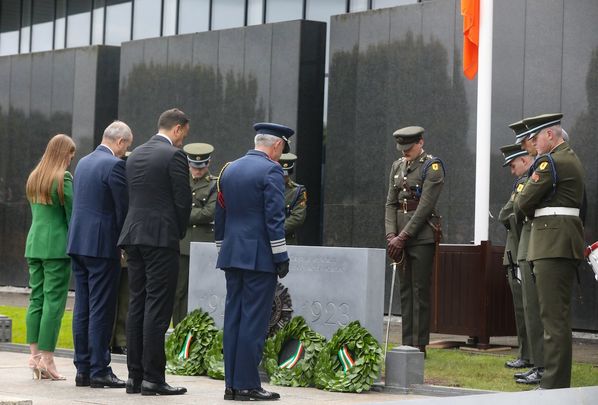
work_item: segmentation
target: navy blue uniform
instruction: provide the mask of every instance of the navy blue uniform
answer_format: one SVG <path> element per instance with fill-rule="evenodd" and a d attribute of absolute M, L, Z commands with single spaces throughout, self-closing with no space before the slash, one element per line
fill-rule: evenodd
<path fill-rule="evenodd" d="M 227 291 L 224 324 L 224 353 L 226 386 L 237 390 L 260 388 L 258 368 L 262 355 L 277 279 L 276 264 L 288 261 L 284 227 L 285 216 L 284 181 L 282 167 L 261 151 L 251 150 L 243 157 L 233 162 L 222 172 L 219 183 L 220 187 L 215 219 L 215 236 L 218 253 L 217 267 L 226 271 Z"/>

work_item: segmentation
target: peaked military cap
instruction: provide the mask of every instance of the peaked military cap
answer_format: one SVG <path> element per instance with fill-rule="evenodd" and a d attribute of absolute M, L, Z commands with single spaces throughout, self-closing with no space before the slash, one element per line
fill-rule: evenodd
<path fill-rule="evenodd" d="M 511 124 L 509 124 L 509 129 L 510 128 L 514 131 L 516 139 L 515 143 L 519 145 L 530 135 L 532 131 L 528 129 L 523 120 L 519 121 Z"/>
<path fill-rule="evenodd" d="M 424 132 L 424 128 L 417 126 L 409 126 L 396 130 L 393 134 L 398 144 L 398 148 L 402 151 L 408 150 L 412 145 L 422 139 Z"/>
<path fill-rule="evenodd" d="M 286 126 L 274 123 L 257 123 L 253 125 L 253 127 L 257 134 L 266 134 L 276 136 L 281 138 L 286 142 L 282 153 L 288 153 L 290 150 L 290 142 L 289 138 L 294 134 L 294 130 Z"/>
<path fill-rule="evenodd" d="M 297 157 L 295 154 L 291 153 L 285 153 L 280 156 L 279 162 L 285 172 L 285 174 L 291 174 L 293 171 Z"/>
<path fill-rule="evenodd" d="M 560 124 L 562 119 L 563 115 L 562 113 L 553 113 L 549 114 L 544 114 L 533 117 L 527 118 L 526 117 L 523 121 L 526 126 L 531 132 L 528 139 L 530 139 L 537 135 L 542 129 L 547 128 L 551 126 Z"/>
<path fill-rule="evenodd" d="M 526 150 L 522 150 L 520 144 L 512 144 L 499 147 L 504 157 L 504 162 L 502 166 L 504 167 L 508 165 L 516 158 L 522 156 L 528 155 L 528 152 Z"/>
<path fill-rule="evenodd" d="M 186 153 L 188 162 L 191 167 L 198 168 L 203 168 L 207 166 L 211 158 L 211 154 L 213 153 L 214 149 L 212 145 L 205 143 L 191 143 L 183 146 L 183 151 Z"/>

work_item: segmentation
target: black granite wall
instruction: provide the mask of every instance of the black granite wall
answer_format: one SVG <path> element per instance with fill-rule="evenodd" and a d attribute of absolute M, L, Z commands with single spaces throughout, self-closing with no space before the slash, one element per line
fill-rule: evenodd
<path fill-rule="evenodd" d="M 157 132 L 157 122 L 160 112 L 176 106 L 189 115 L 191 130 L 186 142 L 206 142 L 214 145 L 215 151 L 212 157 L 211 172 L 217 175 L 224 163 L 242 156 L 253 147 L 254 132 L 251 125 L 256 122 L 271 121 L 287 125 L 297 130 L 290 149 L 299 156 L 295 174 L 296 181 L 307 186 L 308 193 L 308 214 L 306 223 L 298 234 L 299 244 L 318 244 L 320 240 L 320 196 L 322 149 L 323 93 L 326 28 L 324 23 L 305 21 L 294 21 L 241 28 L 135 41 L 123 44 L 121 54 L 119 116 L 131 126 L 135 136 L 135 145 L 143 143 Z"/>
<path fill-rule="evenodd" d="M 28 175 L 40 159 L 49 139 L 57 133 L 65 133 L 72 136 L 77 146 L 76 155 L 70 169 L 73 173 L 77 161 L 99 143 L 103 130 L 117 115 L 119 48 L 101 46 L 13 56 L 0 57 L 0 256 L 1 260 L 0 285 L 26 286 L 28 282 L 27 266 L 23 257 L 26 237 L 31 221 L 30 209 L 25 194 L 25 186 Z"/>
<path fill-rule="evenodd" d="M 459 0 L 439 0 L 418 4 L 334 17 L 331 22 L 329 91 L 324 190 L 324 244 L 340 246 L 384 247 L 384 205 L 388 184 L 388 170 L 399 156 L 391 133 L 396 129 L 408 125 L 420 125 L 426 128 L 425 151 L 443 158 L 447 171 L 446 183 L 439 203 L 446 243 L 468 243 L 473 239 L 474 215 L 476 103 L 477 82 L 465 80 L 462 71 L 462 22 Z M 598 240 L 598 218 L 595 204 L 598 199 L 597 149 L 593 133 L 598 113 L 598 22 L 598 3 L 592 0 L 569 2 L 562 0 L 501 0 L 494 3 L 494 21 L 491 184 L 490 209 L 491 213 L 489 238 L 496 246 L 504 243 L 505 229 L 494 219 L 508 198 L 513 179 L 507 168 L 503 168 L 499 147 L 515 140 L 507 125 L 524 117 L 561 110 L 564 114 L 563 126 L 571 136 L 571 143 L 586 166 L 586 182 L 590 207 L 586 224 L 586 241 L 591 242 Z M 576 289 L 573 305 L 575 328 L 598 330 L 598 285 L 585 268 L 580 274 L 582 282 Z"/>

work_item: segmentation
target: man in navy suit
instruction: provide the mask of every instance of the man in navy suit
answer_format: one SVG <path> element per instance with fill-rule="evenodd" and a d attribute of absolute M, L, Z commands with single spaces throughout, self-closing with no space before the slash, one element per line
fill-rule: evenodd
<path fill-rule="evenodd" d="M 189 174 L 186 154 L 180 148 L 189 131 L 189 120 L 183 112 L 176 108 L 162 112 L 158 122 L 159 133 L 133 151 L 127 160 L 126 169 L 130 197 L 128 213 L 118 242 L 127 252 L 129 290 L 130 296 L 127 324 L 127 361 L 129 376 L 126 386 L 126 393 L 140 393 L 144 395 L 177 395 L 186 393 L 185 387 L 172 387 L 165 382 L 165 365 L 164 338 L 172 316 L 179 265 L 179 242 L 185 235 L 190 216 L 192 199 L 189 181 Z"/>
<path fill-rule="evenodd" d="M 295 133 L 292 129 L 278 124 L 261 123 L 253 125 L 257 133 L 255 140 L 255 149 L 250 151 L 243 157 L 225 166 L 221 172 L 218 184 L 218 198 L 215 221 L 215 238 L 218 251 L 217 267 L 225 271 L 227 291 L 224 321 L 225 400 L 275 400 L 280 398 L 279 394 L 261 389 L 258 367 L 262 356 L 278 276 L 282 278 L 288 273 L 289 264 L 284 231 L 285 214 L 284 179 L 283 170 L 278 161 L 282 153 L 289 151 L 289 137 Z"/>
<path fill-rule="evenodd" d="M 74 353 L 74 363 L 77 369 L 76 386 L 124 388 L 126 384 L 114 375 L 109 365 L 111 360 L 109 349 L 120 273 L 120 262 L 121 252 L 117 245 L 118 238 L 127 212 L 128 198 L 125 170 L 125 162 L 120 158 L 125 154 L 133 139 L 130 128 L 123 122 L 115 121 L 107 127 L 103 134 L 102 143 L 93 152 L 81 159 L 76 168 L 74 178 L 74 193 L 72 216 L 69 228 L 67 252 L 72 258 L 72 268 L 75 279 L 75 303 L 73 321 Z"/>

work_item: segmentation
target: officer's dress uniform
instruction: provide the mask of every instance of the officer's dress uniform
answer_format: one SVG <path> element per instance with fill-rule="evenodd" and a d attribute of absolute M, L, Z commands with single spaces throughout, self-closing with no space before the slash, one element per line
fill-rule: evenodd
<path fill-rule="evenodd" d="M 521 176 L 514 182 L 510 197 L 499 213 L 498 219 L 504 225 L 507 230 L 507 234 L 505 250 L 503 257 L 503 265 L 506 269 L 508 282 L 511 289 L 514 309 L 519 349 L 518 353 L 518 357 L 515 361 L 507 362 L 506 366 L 516 368 L 527 367 L 531 365 L 530 358 L 531 356 L 526 328 L 522 290 L 522 285 L 518 268 L 514 273 L 512 267 L 517 267 L 517 259 L 520 235 L 521 235 L 522 223 L 517 222 L 513 209 L 513 202 L 518 192 L 522 190 L 528 176 Z M 509 165 L 511 161 L 520 156 L 527 155 L 527 152 L 521 150 L 520 145 L 508 145 L 501 148 L 506 160 L 502 167 Z M 509 259 L 509 251 L 510 252 L 512 263 Z"/>
<path fill-rule="evenodd" d="M 175 301 L 173 313 L 173 325 L 175 326 L 183 320 L 187 314 L 188 308 L 189 271 L 190 259 L 190 242 L 214 242 L 214 219 L 217 193 L 216 186 L 217 177 L 213 176 L 208 172 L 203 177 L 194 179 L 190 174 L 190 185 L 192 193 L 192 205 L 189 223 L 185 237 L 180 243 L 180 266 L 175 297 Z"/>
<path fill-rule="evenodd" d="M 294 182 L 294 181 L 289 178 L 285 184 L 285 213 L 286 217 L 285 224 L 285 235 L 287 244 L 297 245 L 296 230 L 300 228 L 305 221 L 307 212 L 307 194 L 304 186 Z"/>
<path fill-rule="evenodd" d="M 541 383 L 541 388 L 565 388 L 570 386 L 572 355 L 572 345 L 570 311 L 571 292 L 574 275 L 584 251 L 583 228 L 579 213 L 583 198 L 584 174 L 580 160 L 567 143 L 563 142 L 557 146 L 548 154 L 539 156 L 534 163 L 534 171 L 523 190 L 519 193 L 515 203 L 515 210 L 521 210 L 527 217 L 532 218 L 530 239 L 527 258 L 533 265 L 540 307 L 540 312 L 544 330 L 544 356 L 545 370 Z M 525 121 L 528 127 L 540 125 L 539 131 L 543 128 L 542 123 L 551 117 L 539 116 Z"/>
<path fill-rule="evenodd" d="M 250 150 L 245 156 L 224 167 L 219 180 L 219 202 L 216 206 L 215 237 L 218 254 L 217 267 L 225 271 L 227 290 L 224 320 L 224 347 L 225 377 L 227 389 L 240 390 L 250 390 L 261 386 L 258 370 L 268 326 L 277 279 L 276 264 L 288 260 L 284 229 L 284 187 L 283 170 L 279 164 L 269 159 L 265 152 Z"/>
<path fill-rule="evenodd" d="M 435 245 L 433 229 L 429 222 L 436 213 L 435 207 L 444 182 L 444 169 L 439 159 L 423 153 L 410 163 L 403 157 L 393 163 L 391 168 L 386 206 L 385 225 L 386 234 L 398 234 L 403 230 L 411 236 L 404 250 L 404 268 L 399 272 L 402 318 L 402 344 L 412 346 L 423 346 L 429 344 L 430 314 L 430 286 L 433 267 Z"/>

